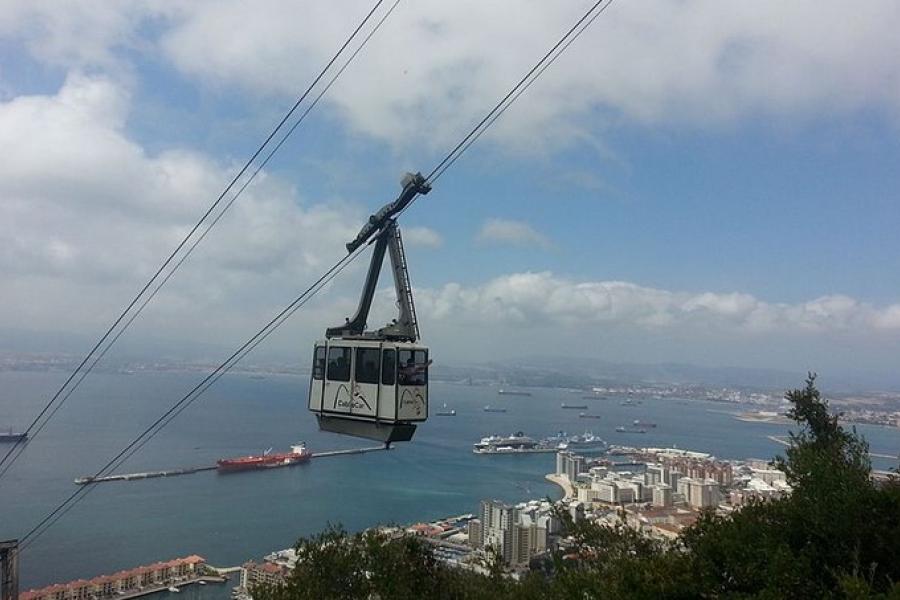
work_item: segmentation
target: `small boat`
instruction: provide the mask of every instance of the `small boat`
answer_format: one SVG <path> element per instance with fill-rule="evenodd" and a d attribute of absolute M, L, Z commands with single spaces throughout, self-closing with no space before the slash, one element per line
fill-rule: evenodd
<path fill-rule="evenodd" d="M 199 585 L 204 586 L 207 584 L 206 581 L 202 580 L 199 580 L 198 583 Z"/>
<path fill-rule="evenodd" d="M 179 593 L 180 591 L 181 590 L 174 586 L 170 586 L 169 588 L 168 586 L 168 591 L 174 593 Z"/>
<path fill-rule="evenodd" d="M 637 419 L 633 421 L 633 425 L 636 427 L 645 428 L 656 428 L 657 424 L 656 423 L 644 422 Z"/>
<path fill-rule="evenodd" d="M 627 428 L 624 426 L 618 426 L 614 431 L 621 433 L 628 433 L 645 434 L 647 430 L 639 428 Z"/>
<path fill-rule="evenodd" d="M 571 405 L 564 402 L 560 405 L 562 409 L 572 409 L 585 410 L 588 408 L 587 405 Z"/>
<path fill-rule="evenodd" d="M 524 391 L 508 390 L 502 388 L 498 390 L 498 395 L 520 396 L 524 396 L 529 397 L 533 395 L 529 392 Z"/>
<path fill-rule="evenodd" d="M 456 412 L 455 409 L 447 409 L 446 403 L 444 403 L 442 409 L 442 410 L 436 412 L 436 416 L 456 416 Z"/>
<path fill-rule="evenodd" d="M 488 405 L 483 408 L 484 412 L 501 413 L 506 413 L 506 409 L 504 408 L 492 408 L 492 407 Z"/>

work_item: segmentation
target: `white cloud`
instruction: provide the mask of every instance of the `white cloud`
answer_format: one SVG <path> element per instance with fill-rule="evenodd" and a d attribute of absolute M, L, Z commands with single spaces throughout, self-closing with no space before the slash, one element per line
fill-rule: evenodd
<path fill-rule="evenodd" d="M 72 75 L 55 95 L 22 96 L 0 104 L 0 146 L 14 148 L 0 164 L 0 270 L 3 292 L 0 296 L 0 327 L 94 332 L 106 324 L 151 275 L 218 194 L 236 170 L 195 152 L 174 148 L 152 155 L 125 135 L 124 126 L 130 105 L 128 92 L 106 78 Z M 154 333 L 190 337 L 198 326 L 210 328 L 199 335 L 233 343 L 234 332 L 256 325 L 285 304 L 344 251 L 340 241 L 352 238 L 364 211 L 337 203 L 307 203 L 289 185 L 263 173 L 236 203 L 161 294 L 143 319 Z"/>
<path fill-rule="evenodd" d="M 680 328 L 698 332 L 711 331 L 756 336 L 787 332 L 804 333 L 851 333 L 863 336 L 873 333 L 900 331 L 900 304 L 879 308 L 845 296 L 832 295 L 797 304 L 765 302 L 747 294 L 702 292 L 698 293 L 678 292 L 641 286 L 622 281 L 576 281 L 559 277 L 548 272 L 511 274 L 496 278 L 478 286 L 468 288 L 453 282 L 438 289 L 416 289 L 419 311 L 428 318 L 440 321 L 473 324 L 515 325 L 524 327 L 563 326 L 584 334 L 609 327 L 625 326 L 647 331 L 669 331 Z"/>
<path fill-rule="evenodd" d="M 440 248 L 443 244 L 443 240 L 442 236 L 431 228 L 418 226 L 420 227 L 413 227 L 403 228 L 402 232 L 404 243 L 414 246 L 428 248 Z"/>
<path fill-rule="evenodd" d="M 712 0 L 615 2 L 499 123 L 489 137 L 516 151 L 538 151 L 552 145 L 594 139 L 599 122 L 595 108 L 614 119 L 647 124 L 669 123 L 708 126 L 760 114 L 794 121 L 870 110 L 900 116 L 900 4 L 887 0 L 857 3 L 850 12 L 839 0 L 737 3 Z M 402 3 L 326 100 L 352 130 L 410 148 L 443 147 L 460 138 L 587 7 L 587 2 L 456 1 L 425 0 Z M 37 0 L 10 0 L 0 15 L 0 35 L 23 40 L 35 56 L 52 64 L 102 66 L 121 59 L 119 48 L 163 55 L 187 76 L 218 85 L 238 86 L 253 94 L 294 96 L 326 60 L 369 8 L 370 2 L 298 3 L 287 0 L 247 3 L 240 0 L 205 0 L 176 4 L 150 1 L 57 3 Z"/>
<path fill-rule="evenodd" d="M 477 235 L 477 240 L 482 242 L 515 245 L 531 245 L 546 249 L 552 246 L 549 239 L 524 222 L 497 218 L 492 218 L 484 222 Z"/>

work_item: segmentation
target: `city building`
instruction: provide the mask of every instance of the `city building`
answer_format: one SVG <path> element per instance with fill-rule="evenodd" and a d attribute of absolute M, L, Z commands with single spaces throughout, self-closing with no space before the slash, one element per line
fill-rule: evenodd
<path fill-rule="evenodd" d="M 561 527 L 559 520 L 555 515 L 553 504 L 545 501 L 533 501 L 512 506 L 495 500 L 481 502 L 480 519 L 472 519 L 468 521 L 468 537 L 469 545 L 474 548 L 491 548 L 497 551 L 505 563 L 514 567 L 524 567 L 532 557 L 548 549 L 550 536 L 557 533 Z"/>
<path fill-rule="evenodd" d="M 652 503 L 654 507 L 661 507 L 665 508 L 673 505 L 672 487 L 664 483 L 660 483 L 652 487 Z"/>
<path fill-rule="evenodd" d="M 562 451 L 557 452 L 556 475 L 566 475 L 571 482 L 575 482 L 580 474 L 587 472 L 586 463 L 586 458 L 571 451 Z"/>
<path fill-rule="evenodd" d="M 468 534 L 468 542 L 471 547 L 476 548 L 481 548 L 484 546 L 482 524 L 480 519 L 469 519 L 467 530 Z"/>
<path fill-rule="evenodd" d="M 268 561 L 260 563 L 249 561 L 242 566 L 241 575 L 240 587 L 246 590 L 251 590 L 253 586 L 260 585 L 284 585 L 291 571 L 287 566 Z"/>
<path fill-rule="evenodd" d="M 508 564 L 512 562 L 513 554 L 513 527 L 517 520 L 517 512 L 515 507 L 495 500 L 481 502 L 482 547 L 495 549 L 501 556 L 504 562 Z"/>

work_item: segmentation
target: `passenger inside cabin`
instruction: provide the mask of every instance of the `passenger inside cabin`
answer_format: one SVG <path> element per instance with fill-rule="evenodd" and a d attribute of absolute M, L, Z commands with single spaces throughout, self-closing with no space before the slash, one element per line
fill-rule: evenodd
<path fill-rule="evenodd" d="M 401 385 L 427 385 L 427 370 L 432 362 L 430 359 L 426 361 L 417 362 L 411 352 L 405 362 L 398 368 L 399 380 Z M 424 352 L 422 357 L 424 360 Z"/>

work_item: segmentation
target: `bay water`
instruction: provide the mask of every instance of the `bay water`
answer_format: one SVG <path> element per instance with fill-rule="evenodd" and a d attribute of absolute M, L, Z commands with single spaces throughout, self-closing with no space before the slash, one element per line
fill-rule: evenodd
<path fill-rule="evenodd" d="M 521 432 L 540 438 L 563 430 L 573 434 L 590 430 L 613 444 L 688 448 L 727 458 L 771 458 L 782 450 L 768 435 L 785 435 L 790 426 L 737 421 L 733 414 L 747 407 L 689 399 L 642 399 L 640 404 L 623 406 L 619 397 L 582 400 L 580 394 L 554 389 L 531 389 L 532 396 L 498 396 L 496 388 L 437 382 L 431 384 L 431 418 L 420 426 L 413 441 L 382 452 L 315 459 L 297 467 L 222 475 L 212 471 L 177 477 L 97 484 L 73 509 L 21 553 L 21 589 L 99 575 L 196 552 L 216 566 L 233 566 L 294 544 L 298 537 L 321 531 L 331 522 L 353 531 L 379 524 L 408 523 L 477 511 L 479 501 L 490 497 L 511 502 L 562 495 L 545 477 L 555 466 L 554 454 L 473 455 L 471 445 L 485 435 Z M 0 482 L 0 539 L 20 537 L 75 489 L 73 478 L 93 473 L 202 378 L 198 373 L 92 374 Z M 122 473 L 216 464 L 218 458 L 285 450 L 302 439 L 313 452 L 377 445 L 371 442 L 319 432 L 314 418 L 306 409 L 306 377 L 226 375 L 122 467 Z M 60 372 L 1 372 L 0 377 L 0 425 L 26 426 L 67 375 Z M 900 452 L 900 429 L 858 425 L 875 452 L 894 455 Z M 642 435 L 615 432 L 617 425 L 628 426 L 636 419 L 659 424 Z M 181 594 L 207 598 L 228 596 L 223 586 L 194 587 Z M 561 409 L 562 403 L 587 405 L 600 419 L 579 419 L 579 410 Z M 443 403 L 458 412 L 456 417 L 434 416 Z M 893 468 L 897 461 L 874 459 L 875 468 Z M 484 405 L 506 408 L 506 413 L 484 413 Z"/>

